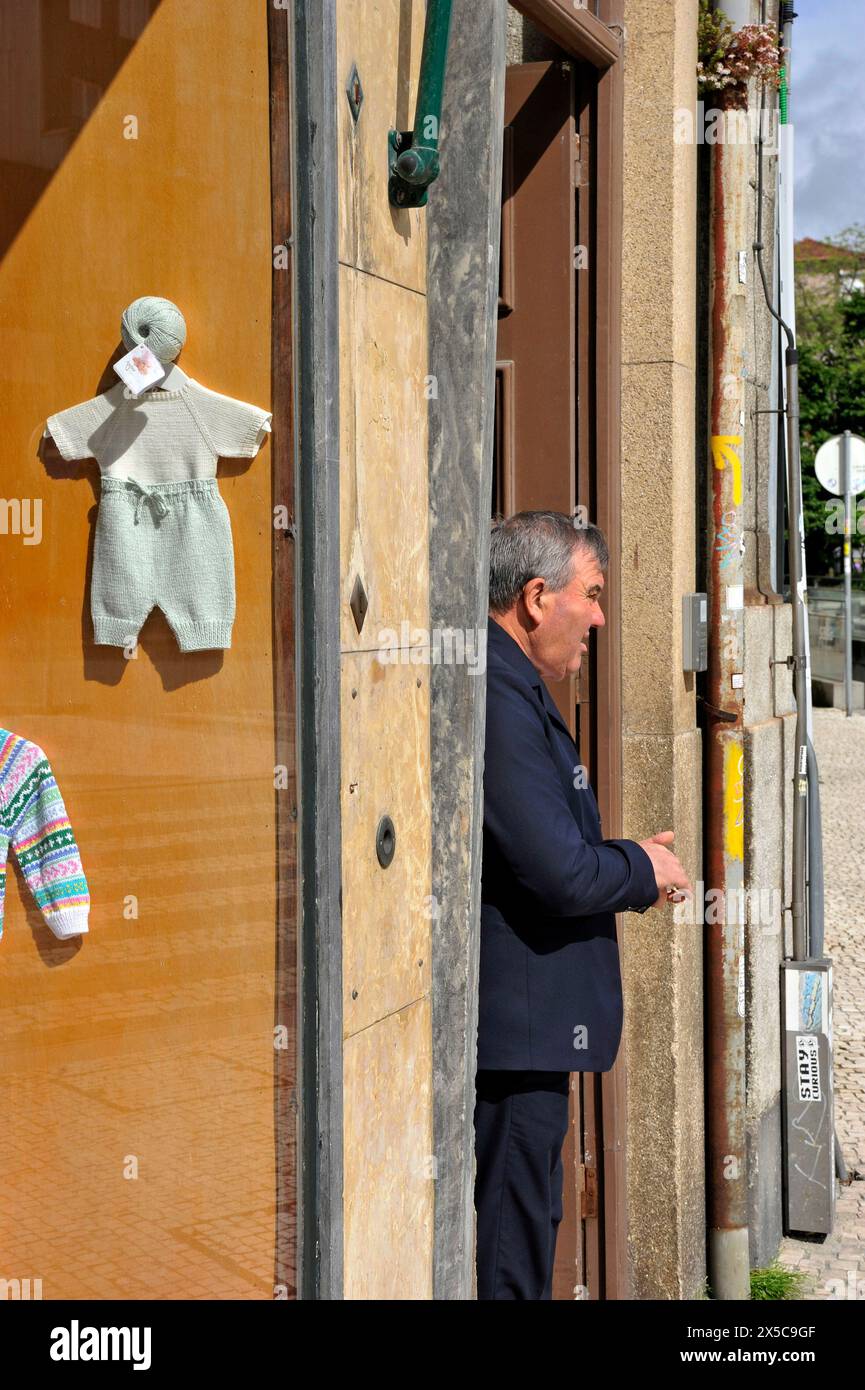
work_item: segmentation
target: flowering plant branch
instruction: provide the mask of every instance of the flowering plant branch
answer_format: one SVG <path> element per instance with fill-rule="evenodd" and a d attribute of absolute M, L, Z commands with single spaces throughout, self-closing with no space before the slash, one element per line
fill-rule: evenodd
<path fill-rule="evenodd" d="M 698 28 L 698 59 L 697 68 L 698 86 L 701 97 L 708 91 L 719 92 L 723 106 L 745 109 L 747 105 L 747 83 L 753 77 L 775 88 L 780 87 L 781 71 L 786 49 L 778 43 L 777 33 L 773 25 L 748 24 L 736 31 L 723 11 L 710 9 L 708 0 L 700 0 Z"/>

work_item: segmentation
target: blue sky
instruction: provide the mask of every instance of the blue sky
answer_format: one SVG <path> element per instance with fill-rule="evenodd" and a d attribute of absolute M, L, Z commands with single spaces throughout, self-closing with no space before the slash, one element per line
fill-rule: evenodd
<path fill-rule="evenodd" d="M 856 222 L 865 224 L 865 0 L 795 0 L 796 19 L 793 24 L 791 104 L 790 114 L 795 126 L 795 236 L 822 239 Z"/>

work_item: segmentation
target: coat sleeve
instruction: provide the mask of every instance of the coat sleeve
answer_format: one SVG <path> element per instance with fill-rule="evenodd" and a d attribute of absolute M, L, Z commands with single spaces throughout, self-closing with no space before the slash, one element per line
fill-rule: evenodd
<path fill-rule="evenodd" d="M 644 911 L 659 897 L 653 867 L 647 853 L 633 840 L 610 840 L 591 846 L 584 838 L 568 803 L 544 730 L 542 710 L 522 684 L 499 670 L 488 670 L 484 792 L 484 828 L 521 887 L 537 899 L 545 915 L 567 917 L 587 916 L 603 912 Z"/>

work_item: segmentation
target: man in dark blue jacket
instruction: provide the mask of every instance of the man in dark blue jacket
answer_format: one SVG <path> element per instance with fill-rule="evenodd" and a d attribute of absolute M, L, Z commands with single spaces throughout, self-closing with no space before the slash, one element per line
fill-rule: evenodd
<path fill-rule="evenodd" d="M 601 531 L 554 512 L 527 512 L 494 521 L 491 533 L 477 1079 L 475 1117 L 478 1299 L 550 1299 L 557 1229 L 562 1215 L 562 1146 L 567 1131 L 569 1078 L 572 1071 L 608 1071 L 615 1061 L 622 1030 L 623 1009 L 615 913 L 659 907 L 691 890 L 685 871 L 672 851 L 670 830 L 644 841 L 604 840 L 597 804 L 575 745 L 544 682 L 578 672 L 590 628 L 605 624 L 599 603 L 609 554 Z"/>

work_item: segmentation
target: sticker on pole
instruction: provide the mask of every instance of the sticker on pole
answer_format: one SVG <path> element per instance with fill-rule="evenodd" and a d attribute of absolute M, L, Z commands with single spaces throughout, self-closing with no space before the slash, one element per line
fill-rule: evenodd
<path fill-rule="evenodd" d="M 835 495 L 844 496 L 842 473 L 842 447 L 844 436 L 840 435 L 827 440 L 817 451 L 814 466 L 818 480 L 827 491 Z M 860 436 L 851 434 L 849 440 L 850 493 L 857 494 L 865 491 L 865 441 Z"/>
<path fill-rule="evenodd" d="M 796 1061 L 799 1101 L 822 1101 L 817 1035 L 813 1034 L 796 1035 Z"/>

